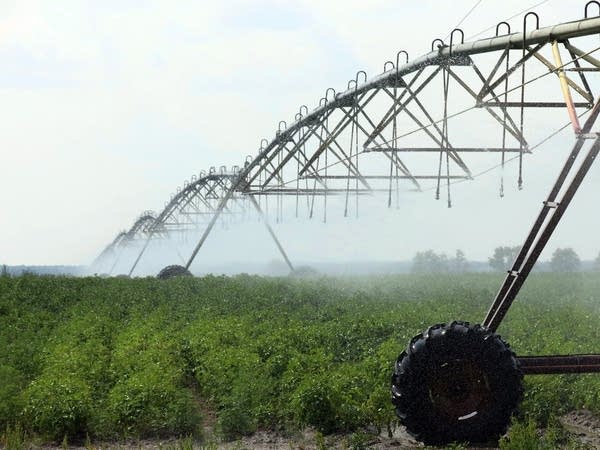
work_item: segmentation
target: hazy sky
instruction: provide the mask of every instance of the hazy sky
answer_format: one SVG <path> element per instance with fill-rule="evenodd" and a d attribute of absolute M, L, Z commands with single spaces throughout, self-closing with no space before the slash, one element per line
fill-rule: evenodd
<path fill-rule="evenodd" d="M 280 119 L 291 120 L 302 103 L 314 107 L 329 85 L 341 89 L 359 68 L 371 75 L 381 73 L 385 61 L 404 48 L 413 58 L 429 51 L 432 39 L 446 36 L 476 1 L 403 0 L 189 1 L 61 1 L 3 0 L 0 5 L 0 190 L 3 199 L 0 217 L 0 264 L 86 264 L 121 230 L 130 227 L 141 210 L 160 210 L 174 189 L 193 174 L 212 166 L 241 164 L 246 154 L 255 154 L 262 137 L 272 137 Z M 449 210 L 426 193 L 406 197 L 400 210 L 388 211 L 383 204 L 359 221 L 332 220 L 328 225 L 287 223 L 278 229 L 291 257 L 304 260 L 409 259 L 417 250 L 433 248 L 449 252 L 461 247 L 471 259 L 485 259 L 498 244 L 519 244 L 530 225 L 571 142 L 549 149 L 550 157 L 530 156 L 525 191 L 517 192 L 513 183 L 502 201 L 497 196 L 497 172 L 456 189 L 455 207 Z M 596 210 L 600 168 L 596 167 L 550 246 L 573 246 L 585 258 L 598 255 L 600 217 Z M 235 243 L 232 261 L 259 255 L 265 260 L 278 256 L 262 228 L 237 226 L 216 234 L 206 250 L 208 255 Z M 468 38 L 537 2 L 517 0 L 484 0 L 461 26 Z M 542 26 L 581 18 L 585 2 L 549 0 L 538 8 Z M 511 21 L 518 29 L 521 18 Z"/>

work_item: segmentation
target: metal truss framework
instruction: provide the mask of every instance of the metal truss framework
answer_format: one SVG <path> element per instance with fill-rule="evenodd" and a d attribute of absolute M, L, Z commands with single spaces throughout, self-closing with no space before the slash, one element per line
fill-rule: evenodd
<path fill-rule="evenodd" d="M 476 177 L 470 161 L 476 157 L 491 160 L 503 168 L 511 158 L 518 161 L 517 183 L 520 190 L 524 183 L 523 156 L 567 126 L 571 126 L 576 138 L 576 143 L 528 238 L 484 320 L 484 326 L 496 330 L 600 149 L 600 135 L 590 132 L 599 111 L 590 76 L 600 70 L 600 61 L 593 55 L 600 50 L 598 41 L 589 38 L 600 34 L 600 17 L 588 18 L 589 7 L 595 3 L 600 15 L 600 2 L 592 1 L 585 6 L 585 19 L 542 28 L 537 14 L 531 12 L 524 16 L 522 30 L 512 33 L 508 22 L 498 23 L 494 37 L 464 43 L 464 33 L 459 29 L 452 30 L 448 45 L 439 39 L 433 40 L 430 53 L 410 61 L 406 51 L 399 51 L 394 61 L 386 61 L 383 73 L 369 80 L 364 71 L 359 71 L 343 92 L 327 89 L 317 108 L 311 111 L 303 105 L 289 126 L 282 120 L 272 140 L 263 139 L 257 156 L 248 155 L 242 167 L 213 169 L 184 183 L 158 215 L 143 213 L 128 232 L 121 232 L 98 258 L 103 258 L 135 240 L 144 240 L 144 245 L 130 271 L 131 275 L 151 240 L 178 231 L 203 229 L 203 233 L 185 266 L 189 268 L 216 223 L 226 217 L 243 216 L 250 207 L 257 211 L 289 267 L 293 267 L 263 212 L 270 197 L 275 199 L 274 211 L 267 215 L 280 222 L 284 207 L 293 207 L 295 217 L 302 215 L 312 218 L 319 212 L 326 223 L 329 197 L 336 197 L 345 215 L 358 214 L 360 197 L 384 193 L 388 207 L 399 203 L 400 191 L 433 189 L 437 200 L 443 197 L 448 207 L 452 207 L 451 184 Z M 575 357 L 520 357 L 524 373 L 600 371 L 600 355 L 580 355 Z M 544 139 L 534 145 L 526 128 L 526 119 L 537 116 L 543 111 Z M 562 191 L 566 178 L 586 140 L 595 141 L 572 182 Z M 467 123 L 486 127 L 486 138 L 474 138 L 459 122 L 463 117 Z M 539 81 L 549 77 L 558 89 L 548 89 L 548 81 L 540 87 Z M 502 174 L 498 195 L 504 196 L 504 178 Z M 551 129 L 551 118 L 558 118 L 560 127 Z M 586 123 L 581 127 L 579 118 L 589 113 Z"/>
<path fill-rule="evenodd" d="M 523 156 L 534 148 L 528 140 L 525 126 L 528 111 L 557 111 L 560 119 L 569 119 L 575 133 L 580 133 L 579 117 L 592 107 L 595 98 L 588 77 L 600 68 L 600 62 L 593 54 L 598 50 L 587 37 L 600 33 L 600 18 L 592 18 L 541 28 L 536 13 L 528 13 L 523 19 L 523 30 L 513 34 L 505 21 L 497 25 L 495 37 L 464 43 L 464 34 L 459 28 L 452 31 L 448 45 L 439 39 L 432 41 L 431 52 L 410 62 L 407 52 L 399 51 L 395 61 L 386 61 L 383 73 L 368 81 L 365 71 L 358 72 L 345 91 L 338 93 L 330 87 L 313 112 L 303 105 L 289 126 L 281 120 L 273 140 L 263 139 L 257 157 L 248 155 L 242 167 L 212 169 L 194 176 L 176 191 L 159 215 L 143 214 L 127 233 L 122 233 L 101 253 L 104 257 L 120 247 L 141 239 L 146 242 L 131 272 L 152 238 L 164 237 L 171 232 L 204 229 L 205 233 L 187 263 L 188 268 L 216 221 L 224 217 L 243 216 L 249 207 L 268 209 L 268 198 L 276 199 L 267 215 L 281 221 L 283 208 L 293 204 L 294 216 L 322 214 L 323 221 L 327 221 L 328 199 L 334 196 L 342 200 L 344 216 L 358 214 L 360 196 L 384 193 L 388 207 L 399 203 L 400 191 L 433 189 L 437 200 L 444 196 L 448 207 L 452 206 L 451 184 L 474 178 L 469 159 L 484 157 L 503 167 L 510 157 L 518 159 L 518 187 L 523 185 Z M 489 139 L 465 139 L 459 120 L 468 115 L 466 122 L 487 124 Z M 536 82 L 549 76 L 556 79 L 558 98 L 549 98 L 547 81 L 543 90 L 536 90 Z M 505 195 L 503 175 L 498 193 Z M 457 111 L 449 111 L 458 104 L 463 107 Z M 452 127 L 460 132 L 452 135 Z"/>

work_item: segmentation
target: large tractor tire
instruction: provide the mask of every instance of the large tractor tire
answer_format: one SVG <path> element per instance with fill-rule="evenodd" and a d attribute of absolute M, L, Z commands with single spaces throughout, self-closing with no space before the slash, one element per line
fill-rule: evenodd
<path fill-rule="evenodd" d="M 157 276 L 157 278 L 162 279 L 166 279 L 183 276 L 192 276 L 191 272 L 183 266 L 177 265 L 171 265 L 162 269 Z"/>
<path fill-rule="evenodd" d="M 392 401 L 401 422 L 412 436 L 428 445 L 441 445 L 454 442 L 484 443 L 497 440 L 507 429 L 511 418 L 523 397 L 522 375 L 515 355 L 508 345 L 496 334 L 479 325 L 471 325 L 467 322 L 453 322 L 449 324 L 439 324 L 431 327 L 411 340 L 406 350 L 398 357 L 392 377 Z"/>

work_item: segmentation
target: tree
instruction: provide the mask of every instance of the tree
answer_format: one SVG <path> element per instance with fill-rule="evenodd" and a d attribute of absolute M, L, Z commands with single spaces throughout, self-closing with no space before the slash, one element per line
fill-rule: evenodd
<path fill-rule="evenodd" d="M 594 261 L 593 265 L 593 269 L 592 270 L 599 272 L 600 272 L 600 252 L 599 254 Z"/>
<path fill-rule="evenodd" d="M 551 259 L 550 264 L 552 271 L 557 272 L 575 272 L 580 270 L 581 266 L 581 261 L 579 257 L 575 251 L 571 248 L 557 248 L 552 255 Z"/>
<path fill-rule="evenodd" d="M 517 246 L 509 247 L 511 246 L 500 246 L 495 249 L 493 256 L 488 259 L 489 264 L 494 270 L 499 271 L 504 271 L 508 270 L 516 258 L 521 247 Z"/>
<path fill-rule="evenodd" d="M 449 271 L 449 263 L 447 255 L 443 253 L 437 254 L 432 250 L 429 250 L 421 252 L 417 252 L 413 259 L 412 271 L 416 273 L 423 273 L 432 272 L 437 273 Z"/>
<path fill-rule="evenodd" d="M 469 265 L 468 261 L 463 251 L 459 249 L 456 249 L 455 257 L 452 261 L 452 271 L 456 272 L 461 273 L 468 271 Z"/>

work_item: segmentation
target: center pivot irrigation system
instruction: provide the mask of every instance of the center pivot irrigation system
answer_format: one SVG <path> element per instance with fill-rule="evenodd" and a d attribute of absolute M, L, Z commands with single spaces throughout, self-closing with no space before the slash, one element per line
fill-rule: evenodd
<path fill-rule="evenodd" d="M 283 220 L 285 208 L 296 217 L 320 218 L 326 223 L 328 207 L 338 206 L 345 216 L 358 216 L 360 197 L 383 195 L 389 208 L 400 201 L 401 191 L 432 191 L 437 199 L 444 197 L 449 208 L 452 204 L 451 185 L 476 178 L 475 165 L 490 165 L 490 158 L 500 168 L 499 193 L 504 196 L 506 164 L 513 161 L 519 170 L 515 178 L 519 190 L 523 184 L 523 157 L 565 129 L 572 128 L 576 140 L 518 255 L 481 325 L 458 322 L 435 325 L 413 338 L 397 360 L 392 377 L 392 402 L 401 421 L 412 435 L 430 445 L 457 441 L 484 442 L 498 438 L 507 428 L 510 418 L 523 397 L 522 375 L 535 374 L 600 372 L 600 354 L 588 355 L 517 357 L 496 331 L 600 151 L 600 133 L 592 131 L 600 110 L 600 98 L 593 93 L 600 62 L 594 55 L 600 50 L 600 1 L 587 2 L 583 19 L 542 28 L 537 14 L 530 12 L 523 17 L 522 28 L 514 33 L 507 22 L 498 23 L 494 37 L 465 42 L 462 30 L 453 29 L 448 43 L 434 39 L 430 52 L 412 61 L 403 50 L 384 64 L 384 72 L 369 80 L 361 70 L 341 93 L 329 88 L 314 111 L 302 106 L 290 126 L 281 120 L 273 140 L 263 140 L 257 156 L 248 155 L 243 165 L 200 173 L 177 190 L 159 214 L 144 212 L 129 231 L 120 233 L 95 261 L 96 267 L 108 263 L 111 273 L 126 247 L 140 249 L 128 272 L 132 275 L 151 242 L 169 235 L 202 231 L 196 246 L 181 266 L 167 266 L 158 276 L 166 277 L 189 272 L 190 267 L 217 221 L 242 220 L 252 211 L 258 213 L 290 269 L 294 268 L 269 222 Z"/>

